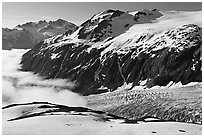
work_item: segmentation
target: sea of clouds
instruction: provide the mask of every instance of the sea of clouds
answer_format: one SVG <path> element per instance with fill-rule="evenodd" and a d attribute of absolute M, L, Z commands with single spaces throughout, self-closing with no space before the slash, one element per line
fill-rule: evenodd
<path fill-rule="evenodd" d="M 59 79 L 51 80 L 46 80 L 39 76 L 34 74 L 31 72 L 24 72 L 19 70 L 21 66 L 20 63 L 23 54 L 27 52 L 27 50 L 12 50 L 8 51 L 4 50 L 2 52 L 2 105 L 5 106 L 10 104 L 19 103 L 27 103 L 36 101 L 41 102 L 47 102 L 65 105 L 70 106 L 86 106 L 86 102 L 83 97 L 71 91 L 75 86 L 76 85 L 72 82 L 68 80 Z"/>

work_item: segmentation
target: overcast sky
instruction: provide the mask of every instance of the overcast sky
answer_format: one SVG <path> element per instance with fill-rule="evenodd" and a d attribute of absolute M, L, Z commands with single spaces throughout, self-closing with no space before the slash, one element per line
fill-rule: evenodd
<path fill-rule="evenodd" d="M 2 5 L 2 23 L 3 27 L 7 27 L 12 28 L 19 24 L 21 24 L 29 21 L 50 20 L 65 19 L 78 25 L 79 25 L 86 20 L 95 14 L 101 11 L 108 9 L 118 9 L 126 11 L 132 11 L 142 9 L 154 9 L 154 8 L 165 11 L 168 10 L 176 10 L 191 11 L 202 10 L 202 3 L 200 2 L 194 2 L 196 3 L 188 2 L 174 2 L 170 3 L 164 2 L 113 2 L 103 2 L 105 3 L 98 2 L 75 2 L 77 3 L 71 2 L 57 2 L 59 3 L 53 2 L 26 2 L 3 2 Z"/>

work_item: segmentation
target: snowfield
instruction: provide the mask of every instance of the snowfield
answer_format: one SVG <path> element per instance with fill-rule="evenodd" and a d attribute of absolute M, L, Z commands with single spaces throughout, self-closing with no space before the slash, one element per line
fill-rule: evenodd
<path fill-rule="evenodd" d="M 61 115 L 54 115 L 52 116 L 46 116 L 40 117 L 30 118 L 23 120 L 16 121 L 10 122 L 3 120 L 3 134 L 6 135 L 144 135 L 142 134 L 149 135 L 197 135 L 201 135 L 202 126 L 200 125 L 191 124 L 175 122 L 161 122 L 155 118 L 155 121 L 148 122 L 139 122 L 136 124 L 121 123 L 121 120 L 106 121 L 102 121 L 93 116 L 89 116 Z M 7 115 L 4 113 L 3 111 L 3 115 Z"/>

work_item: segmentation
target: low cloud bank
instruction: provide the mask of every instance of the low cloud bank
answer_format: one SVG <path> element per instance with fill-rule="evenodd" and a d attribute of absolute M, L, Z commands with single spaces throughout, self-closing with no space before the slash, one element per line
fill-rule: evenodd
<path fill-rule="evenodd" d="M 2 77 L 3 75 L 2 82 L 2 102 L 3 106 L 15 103 L 25 103 L 37 101 L 47 102 L 61 104 L 69 106 L 86 106 L 86 101 L 79 95 L 75 93 L 71 92 L 71 91 L 75 86 L 76 85 L 72 82 L 67 80 L 60 79 L 50 80 L 45 80 L 39 76 L 34 74 L 30 72 L 23 72 L 18 70 L 20 67 L 19 63 L 23 54 L 27 51 L 25 50 L 13 50 L 9 51 L 3 51 L 2 56 Z"/>

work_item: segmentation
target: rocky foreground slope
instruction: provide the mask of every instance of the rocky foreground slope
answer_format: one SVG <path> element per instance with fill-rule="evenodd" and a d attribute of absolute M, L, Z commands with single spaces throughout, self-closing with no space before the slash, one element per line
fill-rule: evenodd
<path fill-rule="evenodd" d="M 70 34 L 76 30 L 77 26 L 74 24 L 65 20 L 59 19 L 55 21 L 50 21 L 48 22 L 44 20 L 45 21 L 33 22 L 28 22 L 24 24 L 20 25 L 18 25 L 13 29 L 6 28 L 2 28 L 2 48 L 3 50 L 12 49 L 27 49 L 31 48 L 41 41 L 49 37 L 51 37 L 62 33 L 66 33 L 66 35 Z"/>
<path fill-rule="evenodd" d="M 45 78 L 51 79 L 58 78 L 69 79 L 77 84 L 77 87 L 73 91 L 84 95 L 95 94 L 114 90 L 124 85 L 129 84 L 132 88 L 139 85 L 148 88 L 158 85 L 163 86 L 169 85 L 169 83 L 176 83 L 180 82 L 185 85 L 191 82 L 202 82 L 202 67 L 201 69 L 202 61 L 201 53 L 202 51 L 202 39 L 201 16 L 201 12 L 163 12 L 156 10 L 144 10 L 132 12 L 125 12 L 117 10 L 108 10 L 97 14 L 79 26 L 79 27 L 72 35 L 68 36 L 63 34 L 44 40 L 25 54 L 24 54 L 21 62 L 23 71 L 32 71 L 39 74 Z"/>

